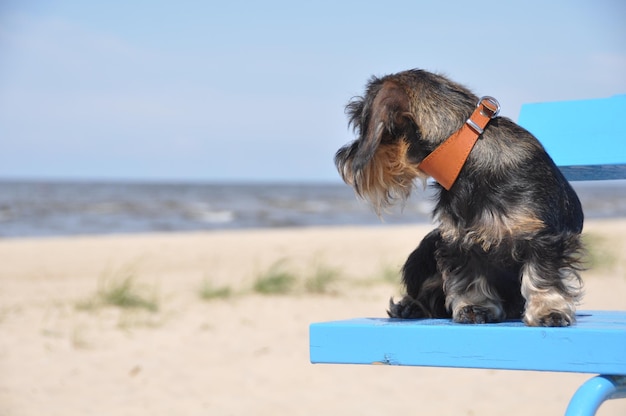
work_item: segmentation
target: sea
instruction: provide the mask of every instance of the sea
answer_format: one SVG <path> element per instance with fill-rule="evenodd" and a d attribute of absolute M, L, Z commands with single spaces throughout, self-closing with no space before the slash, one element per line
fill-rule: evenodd
<path fill-rule="evenodd" d="M 421 224 L 430 222 L 434 194 L 432 189 L 417 189 L 405 204 L 379 217 L 366 202 L 357 198 L 351 188 L 341 183 L 154 183 L 67 181 L 32 181 L 0 180 L 0 238 L 40 237 L 136 233 L 205 231 L 264 228 L 361 225 L 382 227 L 397 224 Z M 599 182 L 575 182 L 574 186 L 581 199 L 587 219 L 626 217 L 626 181 L 603 181 Z"/>

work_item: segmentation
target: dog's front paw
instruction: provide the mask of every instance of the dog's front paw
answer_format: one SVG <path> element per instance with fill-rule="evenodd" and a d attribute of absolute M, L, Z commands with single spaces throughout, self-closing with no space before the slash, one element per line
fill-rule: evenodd
<path fill-rule="evenodd" d="M 462 307 L 455 311 L 453 318 L 454 322 L 466 324 L 482 324 L 492 322 L 496 322 L 500 320 L 493 314 L 492 309 L 486 307 L 475 305 L 467 305 Z"/>
<path fill-rule="evenodd" d="M 389 303 L 389 308 L 387 312 L 389 317 L 393 318 L 406 319 L 417 319 L 427 317 L 422 306 L 412 298 L 406 295 L 400 302 L 396 303 L 394 302 L 393 298 L 390 298 Z"/>

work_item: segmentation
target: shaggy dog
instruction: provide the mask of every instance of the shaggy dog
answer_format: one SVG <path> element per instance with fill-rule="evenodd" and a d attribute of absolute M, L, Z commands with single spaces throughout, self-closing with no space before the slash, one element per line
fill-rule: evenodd
<path fill-rule="evenodd" d="M 428 234 L 409 256 L 402 270 L 406 294 L 397 304 L 391 299 L 388 314 L 395 319 L 450 317 L 458 323 L 486 323 L 521 318 L 529 326 L 568 326 L 575 322 L 575 307 L 582 293 L 581 267 L 583 212 L 577 195 L 536 138 L 530 133 L 507 118 L 496 116 L 500 105 L 491 97 L 479 98 L 466 88 L 442 76 L 421 70 L 411 70 L 369 80 L 364 97 L 354 98 L 345 108 L 357 136 L 355 141 L 339 149 L 335 157 L 335 163 L 344 181 L 353 187 L 358 195 L 368 200 L 379 214 L 387 207 L 408 198 L 417 179 L 435 178 L 436 202 L 433 215 L 437 228 Z"/>

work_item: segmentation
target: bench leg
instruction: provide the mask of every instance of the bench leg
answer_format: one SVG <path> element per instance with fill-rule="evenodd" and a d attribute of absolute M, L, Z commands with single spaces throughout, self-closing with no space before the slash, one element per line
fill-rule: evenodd
<path fill-rule="evenodd" d="M 626 398 L 626 375 L 620 376 L 607 376 L 599 375 L 588 380 L 576 391 L 569 404 L 566 411 L 565 416 L 593 416 L 604 401 L 611 399 L 622 398 Z"/>

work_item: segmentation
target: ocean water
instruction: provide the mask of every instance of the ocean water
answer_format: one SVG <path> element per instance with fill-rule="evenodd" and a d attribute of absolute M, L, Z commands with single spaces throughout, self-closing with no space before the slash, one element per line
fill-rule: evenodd
<path fill-rule="evenodd" d="M 429 223 L 432 207 L 432 191 L 417 189 L 403 208 L 394 209 L 381 220 L 365 202 L 356 198 L 351 188 L 343 184 L 242 184 L 192 183 L 128 183 L 0 181 L 0 238 L 103 234 L 187 231 L 255 228 L 304 227 L 322 225 L 360 225 L 383 226 L 388 224 Z M 603 182 L 575 182 L 575 187 L 583 204 L 587 218 L 626 217 L 626 181 L 607 181 Z"/>

